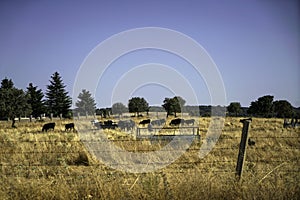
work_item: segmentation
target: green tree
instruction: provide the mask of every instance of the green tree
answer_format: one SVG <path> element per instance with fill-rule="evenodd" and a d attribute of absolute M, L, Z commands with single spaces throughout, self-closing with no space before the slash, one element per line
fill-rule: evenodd
<path fill-rule="evenodd" d="M 79 99 L 76 103 L 76 111 L 83 115 L 89 114 L 87 115 L 93 115 L 95 113 L 96 109 L 96 105 L 95 101 L 90 92 L 84 89 L 83 89 L 81 93 L 79 94 L 78 99 Z"/>
<path fill-rule="evenodd" d="M 45 102 L 47 107 L 48 113 L 53 113 L 54 116 L 57 116 L 62 113 L 63 117 L 69 117 L 70 113 L 70 109 L 72 101 L 65 89 L 66 86 L 64 85 L 61 77 L 58 72 L 55 72 L 51 77 L 50 83 L 47 87 L 46 96 L 46 102 Z"/>
<path fill-rule="evenodd" d="M 174 114 L 176 118 L 176 114 L 182 112 L 183 108 L 184 108 L 185 100 L 182 98 L 178 96 L 176 96 L 172 98 L 164 98 L 166 99 L 162 102 L 165 103 L 161 106 L 166 110 L 167 114 L 167 117 L 172 114 L 174 113 Z"/>
<path fill-rule="evenodd" d="M 234 114 L 237 118 L 238 114 L 242 113 L 241 112 L 241 104 L 238 102 L 232 102 L 227 108 L 227 109 L 230 114 Z"/>
<path fill-rule="evenodd" d="M 143 98 L 138 97 L 134 97 L 130 99 L 128 104 L 128 108 L 130 113 L 136 113 L 138 117 L 138 114 L 142 112 L 146 112 L 149 111 L 149 105 L 145 99 Z"/>
<path fill-rule="evenodd" d="M 111 108 L 99 108 L 101 109 L 97 108 L 96 111 L 96 115 L 100 115 L 101 117 L 106 118 L 110 116 L 111 114 Z"/>
<path fill-rule="evenodd" d="M 15 119 L 16 117 L 25 116 L 31 113 L 31 108 L 30 104 L 26 103 L 28 102 L 28 96 L 23 90 L 15 88 L 13 83 L 11 79 L 6 78 L 2 80 L 0 90 L 0 108 L 1 118 L 5 118 L 13 120 L 12 121 L 12 127 L 15 127 Z"/>
<path fill-rule="evenodd" d="M 273 113 L 273 102 L 274 96 L 268 95 L 266 95 L 262 97 L 257 98 L 259 99 L 251 103 L 251 104 L 248 110 L 248 113 L 251 114 L 262 117 L 272 117 Z"/>
<path fill-rule="evenodd" d="M 37 118 L 38 117 L 46 111 L 45 105 L 43 99 L 44 96 L 42 91 L 41 89 L 37 89 L 37 86 L 33 86 L 33 85 L 31 82 L 27 88 L 28 99 L 28 103 L 30 104 L 32 109 L 32 113 L 33 117 Z"/>
<path fill-rule="evenodd" d="M 292 106 L 288 101 L 284 100 L 278 100 L 273 103 L 274 105 L 274 110 L 276 117 L 283 118 L 289 118 L 293 117 L 294 113 L 293 107 Z"/>
<path fill-rule="evenodd" d="M 128 110 L 125 105 L 119 102 L 115 103 L 112 105 L 112 113 L 115 114 L 121 115 L 126 112 L 128 112 Z"/>

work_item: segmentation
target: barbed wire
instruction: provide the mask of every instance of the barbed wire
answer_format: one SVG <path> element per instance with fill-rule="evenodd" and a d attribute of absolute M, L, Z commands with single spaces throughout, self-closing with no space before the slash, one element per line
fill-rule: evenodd
<path fill-rule="evenodd" d="M 97 152 L 97 153 L 101 152 L 105 153 L 109 152 L 111 153 L 115 153 L 127 151 L 132 152 L 151 152 L 159 150 L 159 151 L 166 152 L 183 152 L 181 151 L 191 152 L 195 151 L 196 152 L 201 150 L 204 151 L 212 150 L 214 153 L 214 151 L 223 150 L 236 150 L 239 148 L 235 146 L 236 147 L 219 147 L 211 149 L 209 148 L 195 148 L 189 149 L 191 148 L 185 149 L 187 148 L 165 149 L 138 149 L 131 149 L 111 150 L 104 149 L 102 150 L 94 150 L 91 152 Z M 54 153 L 61 154 L 76 153 L 80 153 L 83 151 L 38 151 L 34 150 L 30 151 L 13 151 L 7 150 L 9 151 L 0 151 L 0 155 L 3 154 L 52 154 L 56 154 Z M 276 151 L 281 150 L 300 150 L 300 147 L 290 147 L 292 148 L 284 147 L 273 147 L 267 146 L 265 147 L 257 147 L 247 149 L 249 150 L 272 150 Z"/>
<path fill-rule="evenodd" d="M 206 169 L 201 169 L 194 166 L 189 165 L 189 167 L 181 168 L 180 170 L 172 168 L 169 168 L 158 170 L 150 173 L 159 174 L 165 172 L 170 174 L 174 174 L 189 173 L 193 170 L 192 172 L 203 173 L 225 173 L 236 174 L 236 172 L 233 168 L 229 170 L 212 168 Z M 18 170 L 22 167 L 28 174 L 32 170 L 36 170 L 37 167 L 39 167 L 41 171 L 44 168 L 55 168 L 58 170 L 62 170 L 59 168 L 63 168 L 65 170 L 72 169 L 72 164 L 71 166 L 59 165 L 28 165 L 26 166 L 22 165 L 8 166 L 6 167 L 10 167 L 10 171 L 7 171 L 7 173 L 3 173 L 3 171 L 5 171 L 2 166 L 2 175 L 4 175 L 10 177 L 25 177 L 29 176 L 23 173 L 22 175 L 18 172 L 13 172 L 14 169 L 11 167 L 15 167 L 19 169 Z M 94 169 L 98 171 L 94 171 L 93 172 L 94 174 L 99 175 L 114 175 L 119 174 L 117 175 L 123 174 L 132 175 L 132 173 L 124 171 L 117 170 L 106 166 L 105 165 L 97 164 L 98 165 L 94 165 L 84 166 L 87 168 L 92 168 L 97 167 Z M 297 176 L 300 172 L 300 170 L 284 170 L 282 169 L 278 170 L 277 168 L 277 172 L 280 173 L 296 174 Z M 57 174 L 54 175 L 62 175 L 65 177 L 73 177 L 73 174 L 70 174 L 61 172 Z M 265 173 L 269 172 L 269 169 L 263 170 L 259 169 L 261 170 L 255 170 L 255 173 Z M 40 171 L 40 176 L 45 176 L 44 172 Z M 100 170 L 97 170 L 98 167 L 105 167 Z M 138 173 L 141 174 L 147 174 L 147 172 L 141 172 L 143 173 Z M 37 176 L 39 175 L 34 175 Z"/>
<path fill-rule="evenodd" d="M 209 168 L 205 169 L 199 169 L 199 166 L 204 165 L 212 165 L 217 168 L 216 164 L 220 164 L 220 168 L 225 165 L 236 165 L 236 159 L 231 160 L 219 160 L 207 161 L 203 160 L 189 161 L 181 161 L 179 160 L 171 164 L 175 168 L 178 164 L 178 169 L 172 169 L 167 171 L 167 173 L 186 173 L 185 169 L 194 169 L 199 173 L 236 173 L 233 166 L 231 170 L 223 169 L 213 169 Z M 58 161 L 50 162 L 46 164 L 39 164 L 29 163 L 32 161 L 25 159 L 24 162 L 30 162 L 28 163 L 5 163 L 0 157 L 0 169 L 1 175 L 16 177 L 21 175 L 14 171 L 15 174 L 9 174 L 13 172 L 6 171 L 6 173 L 4 168 L 8 168 L 14 170 L 13 168 L 21 168 L 29 171 L 33 168 L 54 167 L 63 168 L 77 166 L 82 166 L 84 165 L 69 164 L 71 165 L 65 164 L 57 165 Z M 47 143 L 55 144 L 62 143 L 80 144 L 85 143 L 95 144 L 107 142 L 107 140 L 69 140 L 67 139 L 63 140 L 59 139 L 49 140 L 20 140 L 16 141 L 1 139 L 2 147 L 6 148 L 8 147 L 15 148 L 17 143 L 31 143 L 34 148 L 37 144 Z M 73 150 L 69 151 L 65 150 L 59 151 L 51 151 L 47 150 L 45 151 L 29 150 L 25 151 L 19 150 L 10 150 L 6 151 L 0 151 L 1 158 L 4 155 L 11 156 L 15 154 L 25 154 L 23 155 L 32 154 L 42 154 L 43 156 L 49 154 L 78 154 L 82 153 L 82 150 L 75 151 Z M 300 158 L 298 157 L 287 160 L 282 159 L 266 160 L 260 158 L 258 159 L 247 159 L 245 163 L 254 163 L 276 165 L 279 163 L 287 163 L 287 165 L 294 165 L 299 166 Z M 248 150 L 269 150 L 275 152 L 281 150 L 300 150 L 300 147 L 280 147 L 267 145 L 265 146 L 260 146 L 260 144 L 265 144 L 257 141 L 257 145 L 249 147 Z M 131 143 L 165 141 L 163 140 L 170 141 L 170 139 L 164 139 L 162 135 L 161 138 L 154 140 L 144 138 L 135 140 L 126 138 L 127 139 L 108 139 L 109 142 L 120 143 Z M 271 139 L 300 139 L 300 136 L 254 136 L 250 139 L 260 140 Z M 200 151 L 200 147 L 189 147 L 191 148 L 163 149 L 157 148 L 161 151 L 166 151 L 173 152 L 180 151 L 195 152 Z M 212 149 L 212 152 L 219 151 L 229 151 L 231 150 L 238 151 L 239 145 L 239 141 L 237 144 L 225 147 L 216 147 Z M 120 173 L 117 171 L 110 168 L 104 164 L 89 164 L 85 167 L 104 167 L 105 171 L 103 174 L 112 173 Z M 296 168 L 291 170 L 281 169 L 276 170 L 281 173 L 300 173 L 299 167 L 294 167 Z M 221 136 L 218 140 L 220 141 L 225 140 L 240 140 L 242 137 Z M 155 151 L 158 149 L 129 149 L 126 151 L 137 152 L 146 152 Z M 138 163 L 141 165 L 165 165 L 171 163 L 161 162 L 150 162 L 145 163 Z M 94 152 L 100 152 L 107 153 L 120 152 L 125 150 L 99 150 Z M 124 163 L 110 163 L 111 166 L 132 166 L 132 164 Z M 260 170 L 255 170 L 256 173 L 260 173 L 269 172 L 269 170 Z M 198 142 L 207 141 L 206 137 L 201 138 Z M 62 174 L 67 177 L 72 175 Z M 201 149 L 204 150 L 211 150 L 209 149 Z"/>
<path fill-rule="evenodd" d="M 227 160 L 207 161 L 198 160 L 196 161 L 177 161 L 172 163 L 168 162 L 148 162 L 142 163 L 144 162 L 137 163 L 133 163 L 136 165 L 165 165 L 169 164 L 180 165 L 188 165 L 195 166 L 201 164 L 210 164 L 210 165 L 218 163 L 230 163 L 235 164 L 237 160 Z M 31 166 L 39 167 L 44 166 L 42 167 L 53 166 L 63 166 L 53 163 L 52 165 L 48 163 L 47 164 L 31 163 L 26 164 L 18 163 L 0 163 L 0 166 L 7 167 L 7 166 L 12 167 L 18 167 L 22 166 L 33 167 Z M 298 159 L 294 160 L 260 160 L 256 159 L 258 160 L 248 160 L 245 162 L 250 163 L 262 163 L 266 164 L 273 163 L 280 163 L 295 164 L 299 164 L 300 159 L 299 161 Z M 115 166 L 132 166 L 133 164 L 131 163 L 121 163 L 118 162 L 114 163 L 110 163 L 110 165 Z M 105 164 L 89 164 L 89 166 L 105 166 Z M 67 165 L 70 166 L 80 166 L 75 164 L 73 165 Z"/>
<path fill-rule="evenodd" d="M 166 137 L 165 139 L 163 135 L 162 134 L 161 138 L 155 139 L 151 139 L 151 136 L 148 137 L 150 138 L 136 139 L 117 139 L 95 140 L 97 141 L 93 140 L 20 140 L 16 141 L 10 140 L 3 140 L 2 138 L 2 144 L 3 142 L 12 143 L 58 143 L 77 143 L 88 142 L 90 143 L 95 142 L 95 143 L 111 141 L 109 142 L 131 142 L 156 141 L 162 141 L 167 140 L 165 141 L 170 141 L 171 139 Z M 256 139 L 300 139 L 300 136 L 294 137 L 271 137 L 265 136 L 267 137 L 259 136 L 261 137 L 253 136 L 252 138 L 252 136 L 249 138 Z M 229 140 L 240 139 L 240 137 L 227 137 L 221 138 L 223 137 L 219 138 L 215 138 L 217 139 L 211 138 L 211 140 Z M 200 141 L 203 140 L 210 139 L 204 137 L 202 140 L 200 136 Z M 180 137 L 180 135 L 175 135 L 173 136 L 178 136 L 178 140 Z M 197 140 L 196 137 L 195 140 Z"/>

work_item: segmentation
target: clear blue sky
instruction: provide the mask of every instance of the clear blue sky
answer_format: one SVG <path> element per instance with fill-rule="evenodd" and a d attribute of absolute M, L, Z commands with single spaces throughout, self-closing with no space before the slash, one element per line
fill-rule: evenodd
<path fill-rule="evenodd" d="M 214 0 L 198 1 L 145 1 L 141 0 L 133 1 L 62 1 L 58 0 L 46 1 L 31 0 L 21 1 L 1 0 L 0 5 L 0 79 L 7 77 L 12 79 L 17 87 L 25 89 L 31 81 L 44 91 L 52 74 L 57 70 L 61 75 L 71 95 L 74 81 L 80 66 L 89 52 L 101 42 L 114 34 L 130 29 L 150 26 L 168 28 L 181 32 L 191 37 L 204 47 L 217 65 L 223 79 L 228 103 L 235 101 L 241 102 L 242 106 L 249 106 L 251 102 L 261 96 L 269 94 L 275 96 L 275 100 L 284 99 L 289 101 L 294 107 L 300 107 L 300 20 L 299 1 L 268 0 L 254 1 L 218 1 Z M 112 76 L 108 72 L 105 81 L 107 91 L 111 90 L 122 73 L 118 70 L 121 66 L 128 65 L 126 69 L 145 63 L 153 62 L 164 63 L 178 70 L 189 79 L 193 80 L 193 71 L 188 67 L 181 71 L 176 64 L 182 66 L 186 64 L 180 59 L 162 52 L 154 51 L 142 51 L 116 61 L 110 69 Z M 133 95 L 142 95 L 152 104 L 161 104 L 163 97 L 173 95 L 168 90 L 155 86 L 146 86 L 135 91 Z M 195 86 L 200 104 L 210 104 L 209 95 L 205 89 L 205 85 L 202 81 L 202 86 Z M 111 105 L 105 94 L 105 91 L 101 91 L 96 97 L 99 107 Z M 187 104 L 194 104 L 187 98 Z"/>

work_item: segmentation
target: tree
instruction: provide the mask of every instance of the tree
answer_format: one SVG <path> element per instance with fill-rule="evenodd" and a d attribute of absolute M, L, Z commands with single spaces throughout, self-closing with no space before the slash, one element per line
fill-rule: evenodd
<path fill-rule="evenodd" d="M 96 115 L 100 115 L 101 117 L 106 118 L 110 116 L 111 114 L 111 110 L 112 112 L 111 108 L 99 108 L 101 109 L 97 108 L 96 111 Z"/>
<path fill-rule="evenodd" d="M 5 118 L 13 120 L 12 121 L 12 127 L 15 127 L 15 119 L 16 117 L 20 117 L 22 115 L 26 116 L 26 115 L 31 113 L 31 109 L 30 104 L 26 103 L 28 102 L 28 96 L 23 90 L 15 88 L 13 83 L 11 79 L 6 78 L 2 80 L 0 90 L 0 108 L 1 118 Z"/>
<path fill-rule="evenodd" d="M 32 113 L 33 117 L 37 118 L 38 117 L 46 111 L 45 105 L 43 99 L 44 96 L 42 91 L 41 89 L 37 89 L 37 86 L 33 86 L 33 85 L 31 82 L 27 88 L 28 100 L 27 102 L 31 105 L 32 111 Z"/>
<path fill-rule="evenodd" d="M 249 114 L 253 114 L 262 117 L 272 117 L 273 113 L 273 102 L 274 96 L 269 95 L 265 95 L 267 96 L 259 97 L 257 101 L 251 102 L 250 108 L 249 106 L 248 112 Z"/>
<path fill-rule="evenodd" d="M 70 113 L 70 109 L 72 101 L 65 89 L 66 86 L 63 83 L 62 79 L 57 71 L 51 77 L 50 83 L 47 87 L 46 96 L 46 102 L 45 102 L 47 107 L 48 113 L 53 113 L 54 116 L 57 116 L 62 113 L 63 117 L 69 117 Z"/>
<path fill-rule="evenodd" d="M 76 103 L 76 111 L 83 115 L 89 114 L 87 115 L 93 115 L 95 113 L 96 109 L 96 105 L 95 101 L 90 92 L 84 89 L 83 89 L 81 93 L 79 94 L 78 99 L 79 99 Z"/>
<path fill-rule="evenodd" d="M 183 108 L 184 108 L 185 100 L 182 98 L 178 96 L 176 96 L 172 98 L 164 98 L 166 99 L 162 102 L 165 103 L 161 106 L 166 110 L 167 114 L 167 117 L 172 114 L 174 113 L 174 114 L 176 118 L 176 114 L 182 112 Z"/>
<path fill-rule="evenodd" d="M 134 97 L 130 99 L 128 104 L 128 108 L 130 113 L 136 113 L 137 115 L 138 116 L 140 112 L 145 112 L 149 111 L 149 105 L 145 99 L 143 98 L 138 97 Z"/>
<path fill-rule="evenodd" d="M 119 102 L 115 103 L 112 105 L 112 112 L 113 114 L 117 114 L 121 115 L 126 112 L 128 111 L 128 110 L 125 105 Z"/>
<path fill-rule="evenodd" d="M 241 112 L 241 104 L 238 102 L 232 102 L 227 108 L 227 109 L 230 114 L 234 114 L 237 118 L 238 114 L 242 113 Z"/>
<path fill-rule="evenodd" d="M 272 104 L 274 105 L 274 110 L 276 117 L 283 118 L 289 118 L 293 117 L 294 113 L 292 105 L 287 101 L 285 100 L 278 100 L 280 101 L 276 101 Z"/>

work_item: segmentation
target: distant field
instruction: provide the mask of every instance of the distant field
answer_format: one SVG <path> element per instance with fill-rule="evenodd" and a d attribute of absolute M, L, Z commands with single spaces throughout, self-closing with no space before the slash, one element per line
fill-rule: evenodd
<path fill-rule="evenodd" d="M 199 149 L 204 140 L 209 126 L 210 118 L 195 118 L 200 130 L 201 140 L 195 141 L 187 151 L 175 162 L 161 170 L 149 173 L 134 174 L 115 170 L 108 167 L 96 160 L 94 156 L 89 153 L 80 140 L 78 133 L 64 131 L 64 124 L 72 121 L 55 121 L 57 125 L 54 132 L 41 133 L 42 122 L 17 122 L 18 129 L 12 129 L 9 122 L 0 122 L 0 199 L 300 199 L 300 127 L 283 129 L 283 119 L 268 119 L 254 118 L 250 126 L 249 136 L 256 142 L 254 146 L 248 146 L 246 159 L 242 179 L 238 182 L 235 176 L 235 169 L 242 127 L 239 118 L 226 118 L 221 136 L 213 150 L 203 160 L 198 157 Z M 152 143 L 146 140 L 135 141 L 133 135 L 119 130 L 108 130 L 103 133 L 118 146 L 132 152 L 146 152 L 160 149 L 166 143 Z M 98 135 L 99 131 L 92 129 L 88 119 L 84 126 L 88 127 Z"/>

